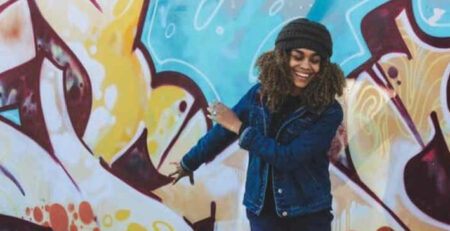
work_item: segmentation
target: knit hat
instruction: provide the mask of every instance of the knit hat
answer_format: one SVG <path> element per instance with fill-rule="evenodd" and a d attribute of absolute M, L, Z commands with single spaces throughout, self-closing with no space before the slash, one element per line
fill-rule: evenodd
<path fill-rule="evenodd" d="M 307 48 L 313 50 L 319 54 L 320 56 L 329 58 L 332 54 L 332 41 L 331 36 L 329 32 L 325 26 L 319 23 L 311 21 L 305 18 L 300 18 L 292 21 L 285 25 L 279 33 L 276 39 L 275 48 L 281 50 L 289 50 L 297 48 Z"/>

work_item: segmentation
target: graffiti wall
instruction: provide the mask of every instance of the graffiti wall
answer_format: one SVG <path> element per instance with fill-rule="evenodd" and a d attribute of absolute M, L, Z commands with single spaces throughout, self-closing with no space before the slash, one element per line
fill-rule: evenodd
<path fill-rule="evenodd" d="M 173 162 L 177 162 L 214 124 L 205 116 L 208 102 L 219 100 L 231 106 L 257 81 L 256 58 L 265 51 L 272 49 L 276 35 L 283 25 L 293 18 L 306 17 L 326 24 L 334 38 L 334 55 L 331 60 L 340 64 L 348 79 L 346 93 L 340 100 L 345 109 L 345 119 L 338 131 L 329 154 L 332 164 L 329 168 L 333 187 L 333 230 L 357 231 L 422 230 L 450 230 L 450 84 L 450 3 L 445 0 L 320 0 L 203 0 L 193 1 L 170 0 L 0 0 L 0 230 L 47 230 L 62 231 L 95 230 L 159 231 L 192 230 L 250 230 L 242 202 L 248 156 L 234 141 L 215 158 L 196 171 L 194 186 L 184 179 L 174 186 L 167 175 L 174 170 Z"/>

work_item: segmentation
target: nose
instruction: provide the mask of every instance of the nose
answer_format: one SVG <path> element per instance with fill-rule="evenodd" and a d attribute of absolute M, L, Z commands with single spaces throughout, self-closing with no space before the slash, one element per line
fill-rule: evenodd
<path fill-rule="evenodd" d="M 310 65 L 309 61 L 306 59 L 304 59 L 300 61 L 300 65 L 301 69 L 308 70 L 309 70 L 311 66 Z"/>

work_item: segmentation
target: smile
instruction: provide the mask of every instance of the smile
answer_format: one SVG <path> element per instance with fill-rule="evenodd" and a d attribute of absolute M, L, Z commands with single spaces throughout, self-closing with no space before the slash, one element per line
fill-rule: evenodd
<path fill-rule="evenodd" d="M 305 80 L 308 80 L 311 76 L 311 74 L 308 74 L 300 72 L 294 72 L 294 77 L 297 78 Z"/>

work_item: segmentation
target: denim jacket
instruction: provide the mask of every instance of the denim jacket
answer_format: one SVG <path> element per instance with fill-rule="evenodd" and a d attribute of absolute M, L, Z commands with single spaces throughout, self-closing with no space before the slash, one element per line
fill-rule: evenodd
<path fill-rule="evenodd" d="M 247 209 L 255 214 L 259 215 L 264 204 L 265 191 L 267 187 L 269 167 L 272 166 L 272 185 L 276 211 L 277 215 L 281 217 L 292 217 L 310 213 L 330 208 L 332 198 L 328 168 L 329 162 L 326 154 L 337 129 L 343 118 L 343 112 L 340 104 L 336 101 L 325 108 L 318 110 L 310 110 L 302 106 L 286 118 L 273 139 L 267 136 L 272 115 L 259 95 L 260 84 L 255 84 L 232 109 L 248 127 L 239 136 L 239 146 L 249 152 L 249 159 L 244 198 L 243 202 Z M 229 131 L 220 125 L 215 125 L 183 158 L 181 162 L 182 167 L 189 171 L 194 171 L 203 163 L 215 157 L 224 147 L 238 136 L 234 133 Z"/>

